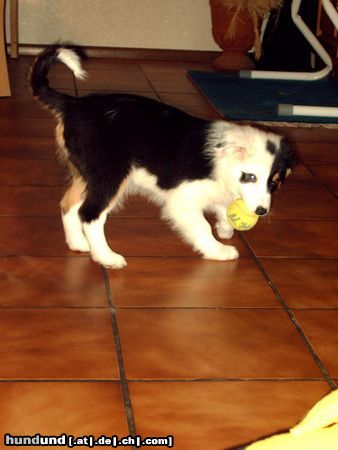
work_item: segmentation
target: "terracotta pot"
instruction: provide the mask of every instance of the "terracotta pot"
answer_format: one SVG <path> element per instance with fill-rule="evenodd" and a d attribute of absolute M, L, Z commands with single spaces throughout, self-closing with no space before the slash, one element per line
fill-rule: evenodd
<path fill-rule="evenodd" d="M 235 31 L 232 36 L 228 32 L 234 16 L 236 12 L 236 8 L 229 9 L 222 5 L 219 0 L 210 0 L 212 27 L 212 34 L 215 41 L 223 51 L 223 54 L 214 61 L 214 65 L 217 69 L 244 68 L 248 68 L 254 65 L 247 56 L 247 52 L 253 46 L 255 37 L 252 20 L 247 11 L 239 11 L 234 29 Z"/>

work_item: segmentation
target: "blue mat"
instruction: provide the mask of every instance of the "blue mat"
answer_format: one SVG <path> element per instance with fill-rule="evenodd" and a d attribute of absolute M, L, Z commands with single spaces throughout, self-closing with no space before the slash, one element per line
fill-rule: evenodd
<path fill-rule="evenodd" d="M 277 116 L 277 104 L 284 103 L 317 106 L 338 106 L 338 82 L 334 80 L 314 81 L 309 82 L 249 79 L 243 79 L 235 75 L 222 72 L 210 72 L 188 71 L 188 75 L 193 82 L 201 92 L 214 107 L 225 119 L 270 122 L 338 123 L 338 118 L 311 117 L 301 116 Z"/>

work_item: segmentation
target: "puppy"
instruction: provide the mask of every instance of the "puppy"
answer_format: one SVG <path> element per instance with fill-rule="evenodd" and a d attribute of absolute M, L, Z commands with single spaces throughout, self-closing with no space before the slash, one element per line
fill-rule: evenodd
<path fill-rule="evenodd" d="M 87 74 L 82 68 L 79 50 L 52 45 L 37 57 L 30 71 L 30 82 L 34 97 L 40 100 L 57 118 L 56 137 L 59 155 L 67 167 L 71 180 L 70 186 L 61 201 L 62 220 L 67 244 L 71 250 L 91 253 L 92 259 L 107 268 L 121 268 L 127 264 L 124 258 L 111 250 L 105 238 L 104 227 L 109 212 L 114 210 L 126 194 L 138 192 L 144 194 L 161 206 L 163 216 L 194 249 L 208 259 L 224 261 L 238 258 L 238 252 L 234 246 L 225 245 L 214 238 L 211 227 L 203 214 L 210 211 L 216 215 L 216 230 L 220 239 L 230 239 L 234 230 L 227 221 L 226 208 L 234 199 L 242 198 L 250 211 L 262 216 L 268 213 L 271 201 L 271 194 L 288 175 L 291 165 L 291 152 L 281 136 L 249 126 L 243 126 L 223 121 L 208 121 L 193 117 L 175 108 L 151 99 L 129 94 L 96 94 L 79 97 L 73 97 L 56 91 L 50 87 L 47 76 L 50 66 L 58 61 L 64 63 L 73 73 L 77 79 L 83 79 Z"/>

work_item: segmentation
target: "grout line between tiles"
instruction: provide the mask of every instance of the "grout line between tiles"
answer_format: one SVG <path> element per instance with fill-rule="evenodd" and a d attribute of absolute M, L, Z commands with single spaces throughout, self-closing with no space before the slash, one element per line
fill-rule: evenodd
<path fill-rule="evenodd" d="M 323 378 L 317 377 L 303 378 L 305 377 L 295 378 L 254 378 L 241 377 L 237 378 L 164 378 L 126 378 L 127 383 L 178 383 L 176 382 L 187 383 L 200 382 L 211 383 L 256 382 L 320 382 L 327 381 Z M 51 378 L 47 379 L 13 378 L 0 378 L 0 383 L 13 383 L 11 382 L 20 383 L 104 383 L 121 384 L 121 379 L 103 378 L 97 379 L 93 378 L 89 379 L 83 379 Z"/>
<path fill-rule="evenodd" d="M 116 308 L 114 307 L 113 300 L 112 292 L 110 286 L 108 274 L 106 269 L 102 268 L 103 275 L 105 284 L 108 301 L 111 313 L 111 319 L 114 337 L 115 347 L 118 363 L 121 385 L 124 406 L 125 414 L 129 432 L 132 436 L 136 436 L 136 429 L 134 415 L 132 405 L 126 373 L 124 363 L 120 336 L 118 326 L 116 315 Z"/>
<path fill-rule="evenodd" d="M 151 89 L 151 90 L 156 96 L 159 101 L 161 100 L 160 93 L 156 91 L 156 90 L 152 82 L 145 71 L 143 69 L 141 64 L 138 64 L 138 66 L 146 80 Z"/>
<path fill-rule="evenodd" d="M 320 370 L 324 378 L 332 391 L 338 388 L 334 380 L 330 375 L 324 364 L 315 350 L 293 313 L 291 309 L 275 285 L 265 269 L 263 265 L 260 261 L 256 256 L 251 246 L 243 234 L 244 233 L 239 233 L 242 242 L 252 256 L 257 266 L 261 272 L 271 288 L 277 300 L 282 306 L 284 310 L 295 327 L 303 342 L 305 346 L 310 353 L 316 364 Z"/>
<path fill-rule="evenodd" d="M 156 311 L 161 310 L 167 311 L 165 310 L 181 310 L 198 311 L 202 310 L 213 311 L 280 311 L 282 306 L 270 307 L 254 307 L 250 306 L 244 307 L 229 307 L 207 306 L 144 306 L 130 305 L 128 306 L 116 306 L 116 310 L 152 310 Z M 290 310 L 295 311 L 334 311 L 338 310 L 338 307 L 325 308 L 321 307 L 317 307 L 305 308 L 298 307 L 296 308 L 290 308 Z M 76 309 L 90 309 L 85 307 L 69 307 Z M 91 307 L 91 309 L 101 309 L 104 307 Z"/>
<path fill-rule="evenodd" d="M 184 310 L 193 311 L 252 311 L 281 311 L 281 306 L 272 307 L 256 306 L 258 307 L 250 306 L 244 307 L 238 306 L 230 307 L 208 306 L 147 306 L 130 305 L 126 306 L 114 306 L 115 311 L 120 310 L 136 310 L 159 311 L 186 311 Z M 91 310 L 95 310 L 104 311 L 111 310 L 111 306 L 89 306 L 81 305 L 77 306 L 67 305 L 62 306 L 54 305 L 0 305 L 0 310 L 72 310 L 76 311 Z M 289 309 L 295 311 L 334 311 L 338 310 L 338 306 L 329 308 L 317 307 L 306 308 L 304 307 L 295 307 Z"/>
<path fill-rule="evenodd" d="M 20 383 L 73 383 L 107 383 L 107 382 L 116 384 L 120 384 L 120 379 L 105 378 L 107 379 L 102 378 L 98 379 L 94 378 L 78 379 L 56 378 L 43 379 L 43 378 L 39 379 L 21 378 L 0 378 L 0 383 L 9 383 L 13 382 Z"/>
<path fill-rule="evenodd" d="M 66 306 L 68 305 L 60 306 L 53 305 L 47 306 L 35 305 L 28 305 L 24 306 L 20 305 L 0 305 L 0 310 L 17 310 L 15 309 L 23 310 L 73 310 L 77 311 L 86 310 L 93 310 L 106 311 L 110 309 L 108 306 Z"/>
<path fill-rule="evenodd" d="M 337 194 L 336 194 L 334 189 L 330 188 L 326 183 L 319 178 L 313 170 L 312 167 L 313 165 L 307 163 L 303 161 L 302 162 L 302 163 L 306 169 L 307 169 L 320 185 L 332 195 L 335 197 L 333 198 L 337 198 Z"/>
<path fill-rule="evenodd" d="M 144 378 L 136 379 L 138 378 L 127 379 L 128 382 L 135 383 L 152 383 L 150 382 L 159 383 L 172 383 L 181 382 L 185 383 L 200 382 L 220 383 L 247 382 L 288 382 L 320 382 L 327 381 L 322 378 L 318 377 L 306 378 L 250 378 L 243 377 L 241 378 L 195 378 L 183 379 L 177 378 L 163 379 L 157 378 L 159 379 Z"/>

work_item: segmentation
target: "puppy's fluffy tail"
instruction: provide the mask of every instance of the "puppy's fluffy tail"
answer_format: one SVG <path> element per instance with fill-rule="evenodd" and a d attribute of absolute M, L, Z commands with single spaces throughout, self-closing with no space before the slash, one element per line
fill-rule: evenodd
<path fill-rule="evenodd" d="M 62 112 L 63 108 L 64 102 L 70 96 L 56 91 L 49 86 L 48 73 L 51 66 L 57 62 L 62 62 L 71 70 L 77 79 L 84 79 L 87 74 L 83 69 L 81 65 L 81 60 L 84 55 L 79 49 L 72 48 L 61 46 L 50 46 L 40 53 L 33 64 L 30 69 L 29 78 L 33 96 L 49 107 L 49 108 L 58 112 Z"/>

